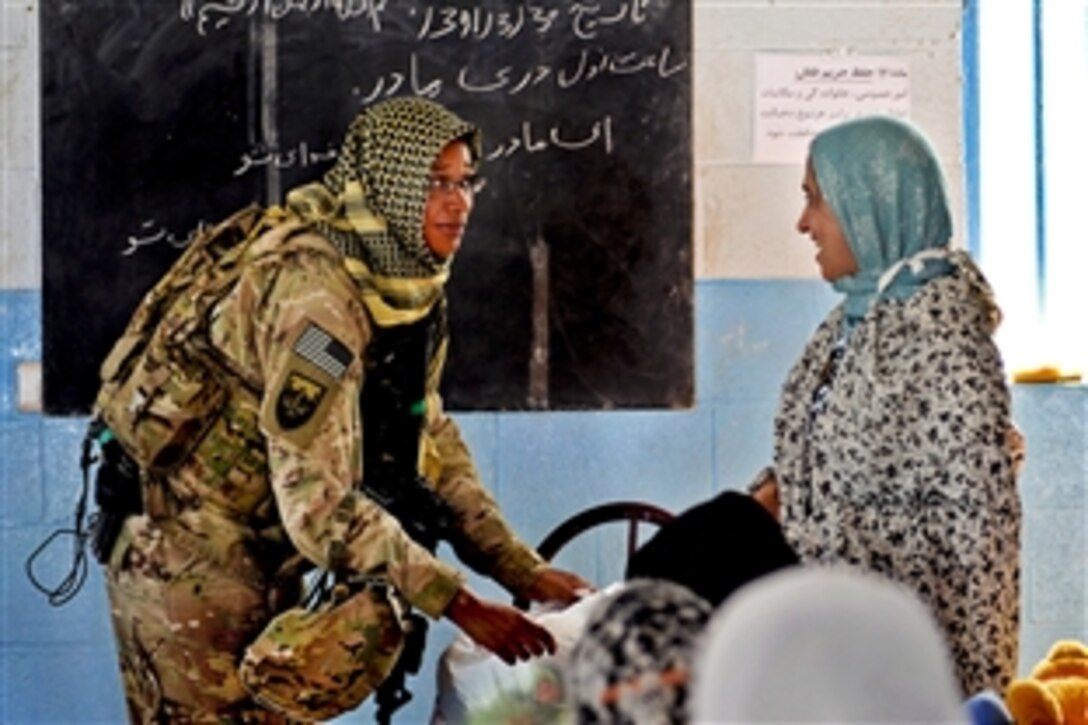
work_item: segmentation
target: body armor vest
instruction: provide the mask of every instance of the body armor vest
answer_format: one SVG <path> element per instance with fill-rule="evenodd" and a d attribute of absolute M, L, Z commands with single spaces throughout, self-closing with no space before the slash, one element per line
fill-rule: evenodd
<path fill-rule="evenodd" d="M 366 375 L 362 393 L 361 409 L 365 428 L 364 439 L 364 472 L 367 477 L 374 475 L 391 475 L 399 477 L 415 475 L 418 467 L 419 441 L 422 428 L 427 368 L 433 351 L 439 319 L 439 306 L 437 305 L 428 315 L 415 323 L 384 328 L 374 326 L 375 335 L 366 350 Z"/>
<path fill-rule="evenodd" d="M 444 331 L 445 311 L 443 304 L 436 304 L 428 315 L 415 323 L 384 328 L 375 326 L 376 335 L 368 347 L 366 357 L 366 375 L 361 398 L 363 427 L 364 491 L 398 519 L 408 534 L 419 543 L 432 551 L 451 523 L 451 516 L 446 505 L 419 473 L 419 452 L 424 416 L 427 372 L 437 342 Z"/>

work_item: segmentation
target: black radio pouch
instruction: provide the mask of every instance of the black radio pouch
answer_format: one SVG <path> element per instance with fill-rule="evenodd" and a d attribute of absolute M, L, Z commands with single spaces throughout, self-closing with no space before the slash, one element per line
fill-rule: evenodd
<path fill-rule="evenodd" d="M 97 561 L 103 565 L 107 562 L 126 518 L 131 515 L 139 514 L 143 512 L 139 466 L 125 451 L 102 421 L 95 419 L 88 434 L 96 439 L 100 448 L 100 456 L 95 478 L 94 499 L 99 509 L 92 532 L 91 549 Z"/>

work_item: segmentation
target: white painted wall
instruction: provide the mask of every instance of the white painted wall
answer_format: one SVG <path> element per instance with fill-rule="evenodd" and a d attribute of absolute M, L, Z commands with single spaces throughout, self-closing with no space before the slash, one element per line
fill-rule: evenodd
<path fill-rule="evenodd" d="M 696 174 L 696 276 L 703 278 L 815 278 L 811 246 L 792 229 L 802 201 L 799 189 L 802 159 L 794 166 L 757 165 L 750 162 L 753 58 L 756 52 L 827 53 L 846 55 L 892 54 L 909 58 L 912 78 L 912 119 L 927 133 L 944 159 L 958 230 L 963 229 L 962 196 L 961 62 L 960 57 L 961 0 L 694 0 L 694 121 Z M 0 289 L 36 289 L 40 287 L 40 203 L 37 0 L 0 0 L 0 99 L 4 113 L 0 119 L 0 190 L 4 212 L 0 221 Z"/>
<path fill-rule="evenodd" d="M 751 158 L 754 55 L 760 52 L 813 54 L 906 56 L 911 68 L 912 120 L 929 136 L 944 164 L 956 225 L 956 239 L 965 246 L 962 152 L 961 0 L 791 0 L 696 0 L 694 31 L 694 132 L 696 168 L 696 275 L 703 278 L 816 278 L 812 245 L 793 230 L 803 202 L 800 189 L 803 158 L 794 166 L 753 164 Z"/>
<path fill-rule="evenodd" d="M 40 289 L 40 252 L 41 248 L 38 50 L 37 0 L 0 0 L 0 204 L 0 289 Z"/>

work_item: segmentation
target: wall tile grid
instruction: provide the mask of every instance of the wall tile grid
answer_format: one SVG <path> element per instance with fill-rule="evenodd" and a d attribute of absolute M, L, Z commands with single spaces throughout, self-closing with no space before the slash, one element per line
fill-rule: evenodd
<path fill-rule="evenodd" d="M 770 455 L 770 424 L 779 380 L 831 299 L 819 282 L 703 282 L 697 286 L 697 358 L 699 406 L 689 411 L 655 412 L 476 414 L 458 416 L 465 436 L 475 453 L 483 477 L 491 485 L 514 525 L 529 541 L 537 542 L 561 519 L 586 506 L 609 499 L 644 499 L 676 511 L 721 489 L 742 487 Z M 3 337 L 16 343 L 4 349 L 0 452 L 5 496 L 0 532 L 4 553 L 2 654 L 5 692 L 0 712 L 3 722 L 66 719 L 76 713 L 100 713 L 104 722 L 121 712 L 101 580 L 93 567 L 84 592 L 63 608 L 53 609 L 29 585 L 22 570 L 26 556 L 53 528 L 70 525 L 72 505 L 79 488 L 78 445 L 85 420 L 48 418 L 12 411 L 12 369 L 20 351 L 35 352 L 37 295 L 11 292 L 0 295 Z M 1059 637 L 1084 637 L 1085 423 L 1083 387 L 1018 386 L 1013 397 L 1016 416 L 1030 443 L 1022 486 L 1025 505 L 1022 662 L 1029 666 Z M 613 526 L 577 542 L 558 562 L 605 583 L 619 577 L 624 530 Z M 434 657 L 456 632 L 446 623 L 434 627 L 427 669 L 415 684 L 418 696 L 405 717 L 425 717 L 433 690 Z M 58 581 L 70 561 L 67 541 L 52 546 L 40 563 L 43 580 Z M 67 676 L 73 684 L 61 699 L 25 696 L 34 683 Z M 496 586 L 473 577 L 473 586 L 488 596 L 507 597 Z M 95 661 L 108 666 L 80 669 Z M 18 331 L 9 322 L 23 320 Z"/>
<path fill-rule="evenodd" d="M 1025 671 L 1044 656 L 1053 642 L 1064 637 L 1088 641 L 1088 596 L 1085 564 L 1088 551 L 1085 534 L 1088 517 L 1088 397 L 1085 386 L 1018 386 L 1014 389 L 1013 406 L 1014 417 L 1027 438 L 1027 457 L 1021 480 L 1024 520 L 1022 535 L 1022 613 L 1021 670 Z"/>
<path fill-rule="evenodd" d="M 758 166 L 748 163 L 752 53 L 760 49 L 798 52 L 905 53 L 911 57 L 914 118 L 925 128 L 944 157 L 954 200 L 962 197 L 958 37 L 961 0 L 797 0 L 786 5 L 768 0 L 695 0 L 696 269 L 696 407 L 690 410 L 583 413 L 470 414 L 458 417 L 485 481 L 491 486 L 515 527 L 534 544 L 562 519 L 587 505 L 610 499 L 641 499 L 677 510 L 726 488 L 742 488 L 771 455 L 770 427 L 779 384 L 812 329 L 835 300 L 824 284 L 814 279 L 811 249 L 791 228 L 799 207 L 800 166 Z M 40 360 L 39 219 L 37 152 L 37 3 L 0 1 L 0 194 L 4 205 L 0 225 L 0 541 L 3 576 L 0 582 L 0 722 L 121 722 L 124 716 L 101 577 L 92 565 L 83 592 L 65 607 L 53 608 L 29 584 L 23 571 L 27 555 L 53 530 L 71 525 L 73 503 L 79 491 L 78 448 L 85 420 L 18 412 L 15 382 L 18 363 Z M 1019 386 L 1014 393 L 1015 414 L 1030 443 L 1022 487 L 1025 506 L 1022 669 L 1028 668 L 1058 637 L 1085 637 L 1085 554 L 1086 398 L 1081 387 Z M 618 577 L 623 527 L 611 527 L 577 541 L 558 561 L 603 584 Z M 417 696 L 397 722 L 426 722 L 433 696 L 436 656 L 456 632 L 448 623 L 434 625 L 423 673 L 411 682 Z M 58 541 L 41 558 L 38 570 L 46 581 L 59 581 L 71 561 L 71 541 Z M 472 576 L 472 586 L 487 595 L 506 598 L 496 585 Z M 372 719 L 366 708 L 340 720 L 363 723 Z"/>

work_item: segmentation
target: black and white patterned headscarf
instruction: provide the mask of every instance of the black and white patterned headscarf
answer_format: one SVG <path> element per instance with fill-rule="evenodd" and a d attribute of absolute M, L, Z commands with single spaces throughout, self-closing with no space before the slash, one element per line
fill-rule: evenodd
<path fill-rule="evenodd" d="M 687 722 L 687 691 L 696 640 L 712 614 L 710 605 L 685 587 L 666 581 L 642 579 L 629 582 L 615 595 L 606 600 L 591 614 L 583 634 L 571 653 L 567 675 L 568 688 L 578 723 L 627 723 L 644 725 Z"/>

